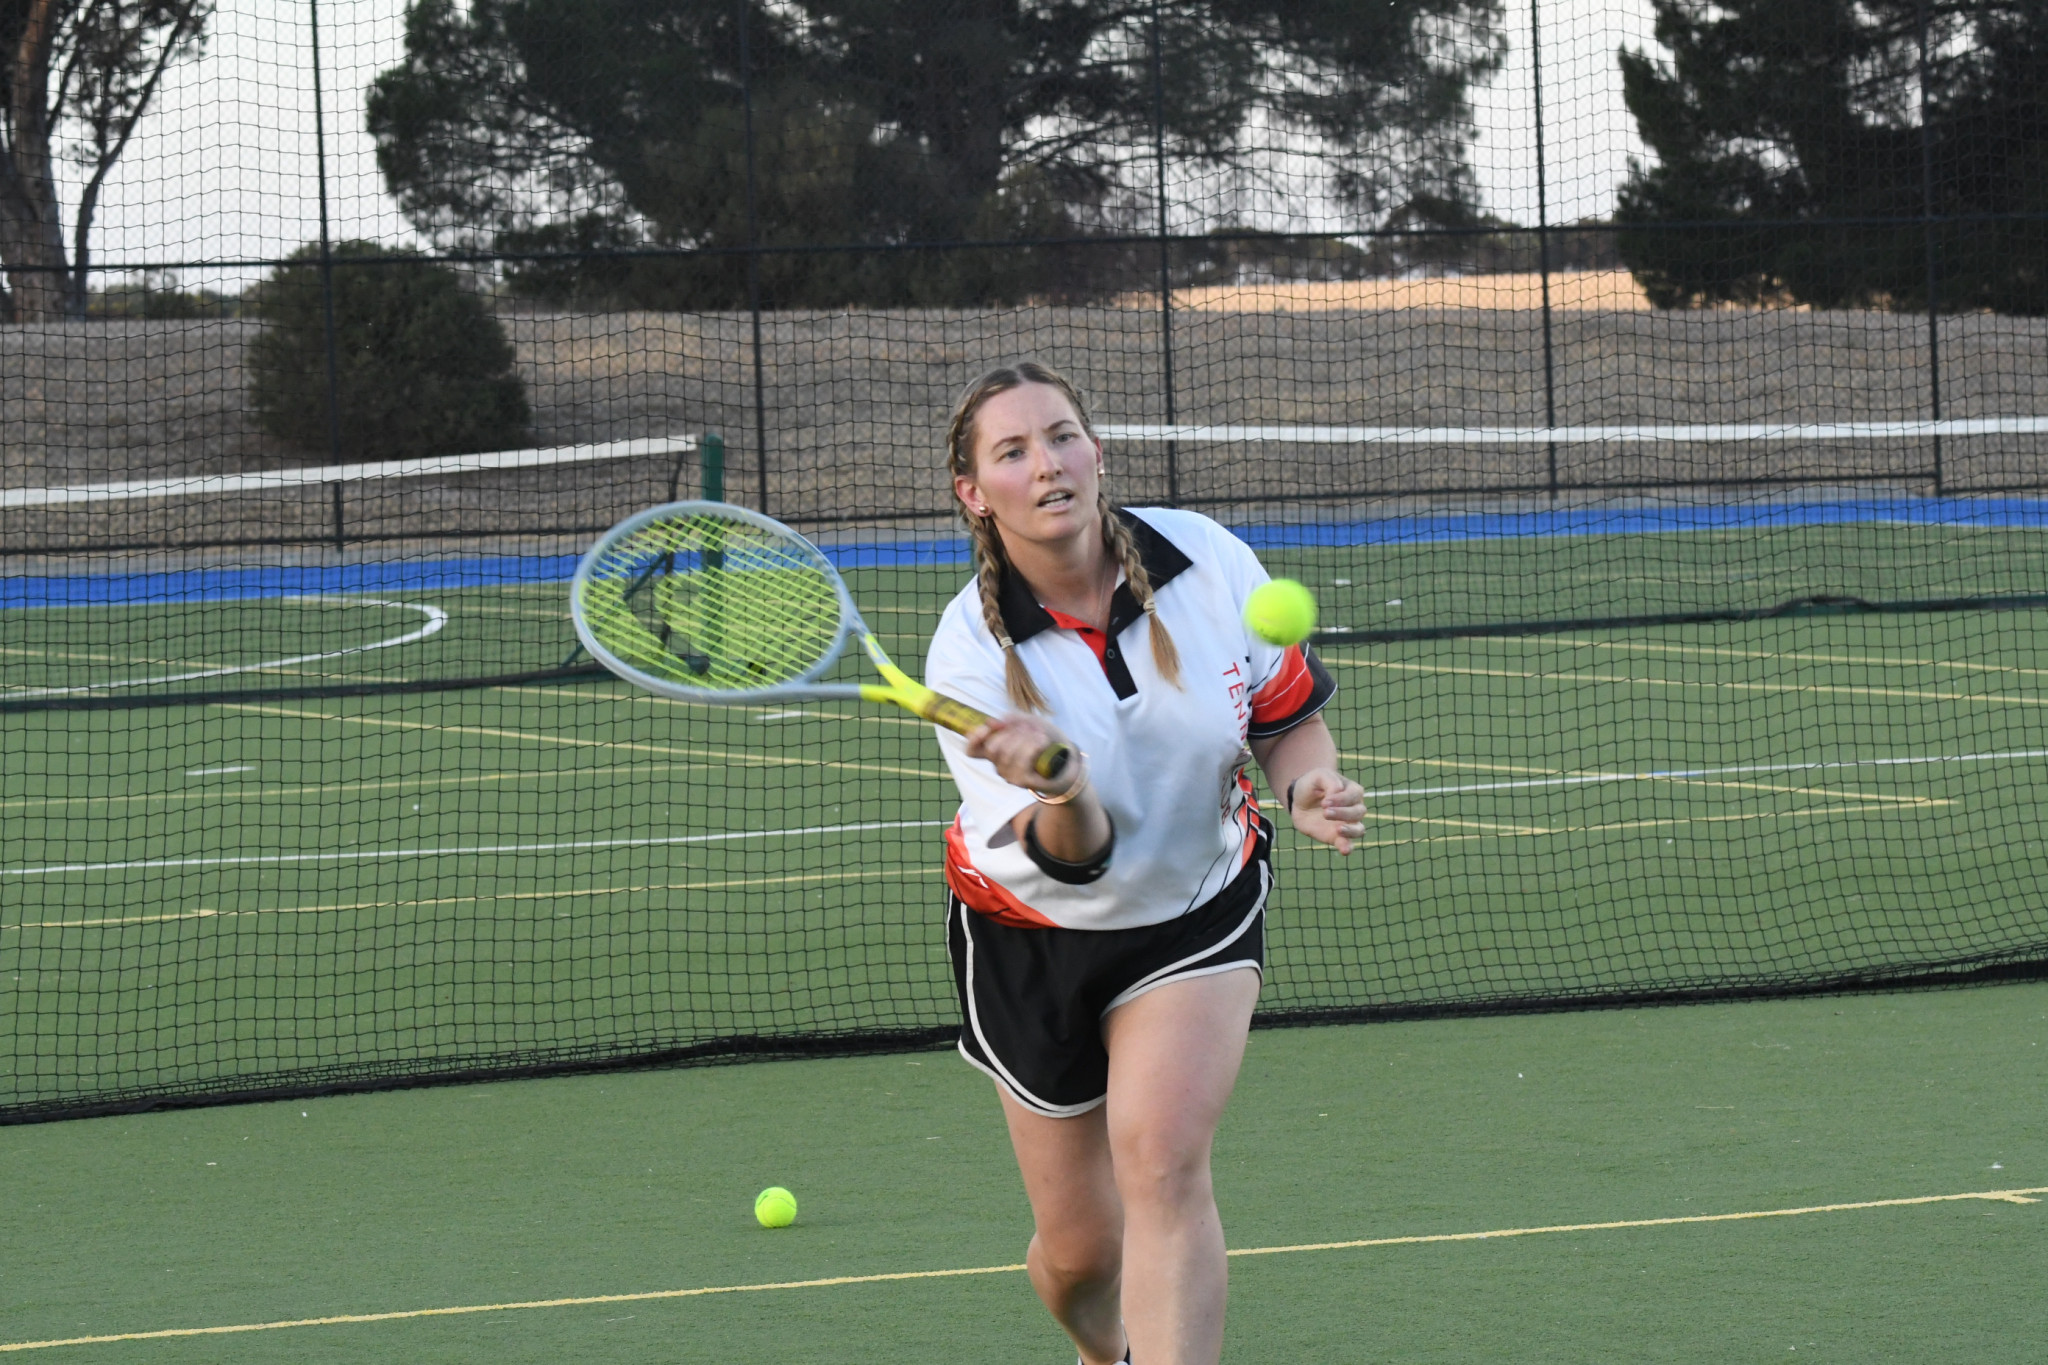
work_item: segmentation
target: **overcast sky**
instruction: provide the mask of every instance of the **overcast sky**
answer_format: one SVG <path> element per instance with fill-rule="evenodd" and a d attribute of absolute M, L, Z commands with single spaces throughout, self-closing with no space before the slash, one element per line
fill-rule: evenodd
<path fill-rule="evenodd" d="M 94 248 L 97 261 L 266 259 L 281 256 L 317 236 L 318 204 L 307 13 L 303 0 L 220 0 L 206 54 L 171 71 L 152 114 L 105 187 Z M 1546 0 L 1542 33 L 1550 221 L 1561 222 L 1608 213 L 1628 156 L 1640 149 L 1620 97 L 1614 54 L 1620 45 L 1649 46 L 1649 0 Z M 409 227 L 383 192 L 364 124 L 364 89 L 374 75 L 400 60 L 404 0 L 323 0 L 321 12 L 331 219 L 335 236 L 408 241 Z M 1503 71 L 1477 94 L 1476 168 L 1489 211 L 1522 222 L 1536 221 L 1529 8 L 1523 3 L 1507 15 L 1509 54 Z M 188 286 L 236 289 L 262 271 L 189 268 L 181 273 Z"/>

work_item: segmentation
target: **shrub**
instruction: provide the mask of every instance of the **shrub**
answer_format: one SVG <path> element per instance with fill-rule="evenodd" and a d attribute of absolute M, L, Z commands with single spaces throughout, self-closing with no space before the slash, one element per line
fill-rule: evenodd
<path fill-rule="evenodd" d="M 187 320 L 238 316 L 240 299 L 203 288 L 193 291 L 184 290 L 175 272 L 142 272 L 130 278 L 90 292 L 86 307 L 87 318 L 156 320 Z"/>
<path fill-rule="evenodd" d="M 531 414 L 502 325 L 449 268 L 367 242 L 344 242 L 333 250 L 334 390 L 338 403 L 341 458 L 372 460 L 509 448 L 523 444 Z M 327 332 L 318 246 L 308 245 L 254 290 L 254 312 L 268 324 L 248 351 L 252 398 L 265 431 L 312 452 L 329 450 Z"/>

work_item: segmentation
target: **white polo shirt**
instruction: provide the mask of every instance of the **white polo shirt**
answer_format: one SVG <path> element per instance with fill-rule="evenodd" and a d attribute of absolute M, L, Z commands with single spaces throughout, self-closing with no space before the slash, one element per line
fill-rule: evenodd
<path fill-rule="evenodd" d="M 1266 644 L 1243 625 L 1244 601 L 1268 576 L 1252 551 L 1223 527 L 1198 513 L 1164 508 L 1122 512 L 1155 588 L 1156 607 L 1180 654 L 1180 686 L 1167 682 L 1153 667 L 1148 620 L 1121 582 L 1113 597 L 1108 636 L 1036 603 L 1020 575 L 1009 575 L 1000 601 L 1006 628 L 1048 705 L 1049 717 L 1086 756 L 1092 782 L 1118 833 L 1110 863 L 1099 879 L 1078 885 L 1056 879 L 1033 860 L 1010 824 L 1033 801 L 1029 792 L 1000 778 L 991 762 L 967 757 L 963 738 L 941 728 L 937 737 L 963 797 L 959 815 L 947 834 L 946 876 L 954 893 L 973 910 L 1010 925 L 1108 930 L 1153 925 L 1189 912 L 1220 892 L 1252 856 L 1259 832 L 1247 740 L 1280 734 L 1321 711 L 1335 686 L 1311 650 Z M 982 620 L 979 586 L 971 580 L 949 604 L 929 646 L 926 685 L 991 714 L 1010 713 L 1002 651 Z"/>

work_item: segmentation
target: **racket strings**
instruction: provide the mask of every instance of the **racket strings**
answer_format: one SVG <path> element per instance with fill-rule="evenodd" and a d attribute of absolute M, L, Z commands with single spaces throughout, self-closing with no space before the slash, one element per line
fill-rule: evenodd
<path fill-rule="evenodd" d="M 834 655 L 841 637 L 841 602 L 833 574 L 808 545 L 747 523 L 697 515 L 646 525 L 606 550 L 582 585 L 584 618 L 598 640 L 625 662 L 653 676 L 695 689 L 737 691 L 780 685 L 807 677 Z"/>

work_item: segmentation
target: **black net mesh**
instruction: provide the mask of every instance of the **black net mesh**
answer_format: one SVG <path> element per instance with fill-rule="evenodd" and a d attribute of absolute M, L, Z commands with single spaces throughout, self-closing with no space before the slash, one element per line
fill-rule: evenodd
<path fill-rule="evenodd" d="M 66 8 L 45 109 L 0 126 L 0 243 L 9 320 L 0 335 L 0 1120 L 550 1069 L 933 1043 L 954 1025 L 938 861 L 956 798 L 926 726 L 849 703 L 711 710 L 632 693 L 581 656 L 566 617 L 566 577 L 598 530 L 675 496 L 722 496 L 800 525 L 832 555 L 888 649 L 909 668 L 968 569 L 938 450 L 952 397 L 989 364 L 1027 354 L 1059 366 L 1088 395 L 1123 502 L 1204 510 L 1320 597 L 1319 650 L 1342 686 L 1328 720 L 1372 807 L 1366 844 L 1347 861 L 1283 831 L 1263 1019 L 1278 1022 L 1794 991 L 2030 970 L 2048 961 L 2037 812 L 2048 793 L 2048 500 L 2041 19 L 1990 3 L 1541 5 L 789 0 L 479 0 L 117 9 L 130 43 Z M 8 89 L 34 76 L 10 35 Z"/>

